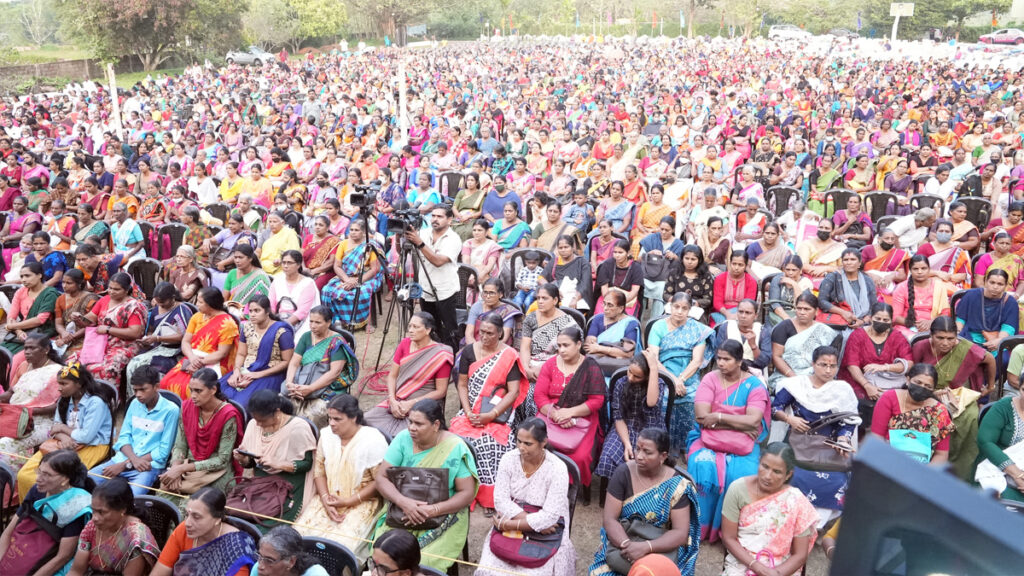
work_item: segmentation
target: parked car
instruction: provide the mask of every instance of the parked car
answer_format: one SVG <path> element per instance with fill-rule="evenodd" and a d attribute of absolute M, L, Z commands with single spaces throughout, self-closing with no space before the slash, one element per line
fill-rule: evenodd
<path fill-rule="evenodd" d="M 835 28 L 830 30 L 827 34 L 838 38 L 851 39 L 855 39 L 860 37 L 858 33 L 852 31 L 844 28 Z"/>
<path fill-rule="evenodd" d="M 238 51 L 230 51 L 226 54 L 225 59 L 228 64 L 236 63 L 241 64 L 251 64 L 257 66 L 261 66 L 265 63 L 273 62 L 275 58 L 274 55 L 256 46 L 250 46 L 248 50 L 244 52 Z"/>
<path fill-rule="evenodd" d="M 990 44 L 1015 44 L 1017 45 L 1024 44 L 1024 31 L 1013 28 L 1002 29 L 979 37 L 979 42 Z"/>
<path fill-rule="evenodd" d="M 770 27 L 768 34 L 768 38 L 774 40 L 802 39 L 807 39 L 813 36 L 813 34 L 794 25 L 786 24 L 781 25 L 774 25 Z"/>

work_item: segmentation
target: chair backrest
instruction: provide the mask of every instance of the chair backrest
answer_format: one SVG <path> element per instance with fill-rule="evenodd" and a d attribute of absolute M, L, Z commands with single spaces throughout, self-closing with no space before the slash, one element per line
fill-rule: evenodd
<path fill-rule="evenodd" d="M 0 524 L 6 526 L 10 515 L 12 515 L 17 508 L 16 500 L 16 474 L 7 463 L 0 462 Z M 8 503 L 13 503 L 9 506 L 8 507 Z"/>
<path fill-rule="evenodd" d="M 181 397 L 171 390 L 161 389 L 160 391 L 160 395 L 175 404 L 180 408 L 182 407 L 182 401 Z"/>
<path fill-rule="evenodd" d="M 314 557 L 330 576 L 359 576 L 359 569 L 360 563 L 352 552 L 346 547 L 334 541 L 316 537 L 303 537 L 303 551 Z"/>
<path fill-rule="evenodd" d="M 790 206 L 793 200 L 800 197 L 800 192 L 794 188 L 786 186 L 773 186 L 766 191 L 765 196 L 765 202 L 769 210 L 776 217 L 781 216 Z"/>
<path fill-rule="evenodd" d="M 128 264 L 126 271 L 140 288 L 148 299 L 153 298 L 153 293 L 158 282 L 162 265 L 157 259 L 147 257 L 135 261 Z"/>
<path fill-rule="evenodd" d="M 766 321 L 767 315 L 769 308 L 768 303 L 770 299 L 770 294 L 769 296 L 771 282 L 777 277 L 783 275 L 780 273 L 773 273 L 760 280 L 761 282 L 759 291 L 760 305 L 760 314 L 762 323 Z"/>
<path fill-rule="evenodd" d="M 895 208 L 898 201 L 896 194 L 889 192 L 878 191 L 869 193 L 864 196 L 865 210 L 869 215 L 872 222 L 876 223 L 887 214 L 890 203 Z"/>
<path fill-rule="evenodd" d="M 554 450 L 550 452 L 560 459 L 566 466 L 570 480 L 568 495 L 569 509 L 569 515 L 568 522 L 570 535 L 572 526 L 578 493 L 581 487 L 581 477 L 579 469 L 575 462 L 566 455 Z"/>
<path fill-rule="evenodd" d="M 0 346 L 0 378 L 4 378 L 4 382 L 10 383 L 10 372 L 13 361 L 13 357 L 10 351 Z"/>
<path fill-rule="evenodd" d="M 915 334 L 911 338 L 910 343 L 911 349 L 918 342 L 922 340 L 928 339 L 930 336 L 930 332 L 922 332 Z"/>
<path fill-rule="evenodd" d="M 218 202 L 206 206 L 205 208 L 210 215 L 217 219 L 222 221 L 224 226 L 226 227 L 230 212 L 230 206 L 224 203 Z"/>
<path fill-rule="evenodd" d="M 899 218 L 899 216 L 893 215 L 888 216 L 884 216 L 876 221 L 875 222 L 875 227 L 877 234 L 883 231 Z"/>
<path fill-rule="evenodd" d="M 985 230 L 988 226 L 991 217 L 992 209 L 992 205 L 991 201 L 985 198 L 973 197 L 960 197 L 957 201 L 963 203 L 967 209 L 968 213 L 966 219 L 970 222 L 974 223 L 980 230 Z"/>
<path fill-rule="evenodd" d="M 1006 337 L 1001 343 L 995 359 L 997 366 L 996 377 L 995 381 L 998 388 L 998 397 L 1001 398 L 1005 391 L 1005 385 L 1010 354 L 1017 346 L 1024 345 L 1024 335 Z"/>
<path fill-rule="evenodd" d="M 569 307 L 561 306 L 563 307 L 558 308 L 563 312 L 572 317 L 579 327 L 581 331 L 584 331 L 584 337 L 587 326 L 587 322 L 583 314 L 577 310 Z"/>
<path fill-rule="evenodd" d="M 934 209 L 937 215 L 944 214 L 945 200 L 940 196 L 932 194 L 921 193 L 911 196 L 909 201 L 913 211 L 916 211 L 926 207 Z"/>
<path fill-rule="evenodd" d="M 659 371 L 659 380 L 665 384 L 667 393 L 667 401 L 666 410 L 664 415 L 665 421 L 665 430 L 671 430 L 671 422 L 673 411 L 673 405 L 677 396 L 674 384 L 675 378 L 667 371 L 663 367 Z M 608 380 L 610 388 L 609 391 L 609 399 L 615 394 L 617 394 L 618 382 L 626 382 L 628 370 L 628 366 L 617 369 Z M 610 399 L 605 405 L 611 405 Z"/>
<path fill-rule="evenodd" d="M 477 280 L 475 285 L 479 286 L 479 280 L 475 269 L 465 264 L 459 264 L 457 270 L 458 280 L 459 278 L 460 289 L 456 294 L 455 305 L 456 309 L 468 309 L 468 292 L 470 285 L 470 279 L 473 278 Z"/>
<path fill-rule="evenodd" d="M 658 317 L 648 319 L 643 328 L 643 339 L 645 346 L 649 346 L 650 342 L 649 335 L 656 321 L 669 317 L 669 314 L 664 314 Z"/>
<path fill-rule="evenodd" d="M 956 317 L 956 308 L 961 298 L 966 294 L 967 290 L 965 289 L 956 291 L 950 298 L 950 316 L 954 318 Z"/>
<path fill-rule="evenodd" d="M 8 283 L 6 284 L 0 285 L 0 293 L 2 293 L 9 299 L 7 300 L 13 301 L 15 294 L 22 286 L 21 284 L 13 283 Z"/>
<path fill-rule="evenodd" d="M 851 190 L 839 188 L 835 188 L 825 191 L 825 217 L 830 218 L 839 210 L 846 209 L 847 200 L 858 193 Z"/>
<path fill-rule="evenodd" d="M 136 220 L 142 234 L 143 240 L 143 246 L 149 250 L 151 238 L 155 238 L 152 235 L 155 229 L 152 224 L 147 221 L 139 219 L 141 220 Z M 160 254 L 152 255 L 150 256 L 158 257 Z"/>
<path fill-rule="evenodd" d="M 243 426 L 249 422 L 249 416 L 246 409 L 241 404 L 234 400 L 228 399 L 227 402 L 238 410 L 242 418 L 243 422 Z"/>
<path fill-rule="evenodd" d="M 438 180 L 438 192 L 442 197 L 454 198 L 459 191 L 462 185 L 464 177 L 460 172 L 451 171 L 440 174 Z"/>
<path fill-rule="evenodd" d="M 75 268 L 76 264 L 76 257 L 73 251 L 63 251 L 60 253 L 64 256 L 66 265 L 68 269 Z"/>
<path fill-rule="evenodd" d="M 354 352 L 356 347 L 354 335 L 349 330 L 345 329 L 343 325 L 339 323 L 331 325 L 331 330 L 337 333 L 343 337 L 346 341 L 346 342 Z"/>
<path fill-rule="evenodd" d="M 181 523 L 182 519 L 178 508 L 169 501 L 159 496 L 145 495 L 135 496 L 133 514 L 149 527 L 159 548 L 163 548 L 175 528 Z"/>
<path fill-rule="evenodd" d="M 171 223 L 160 226 L 160 234 L 161 238 L 168 237 L 170 245 L 170 254 L 160 254 L 165 259 L 173 257 L 184 242 L 184 237 L 188 230 L 188 226 L 180 223 Z"/>
<path fill-rule="evenodd" d="M 537 252 L 541 259 L 539 267 L 542 271 L 546 265 L 554 256 L 551 252 L 538 248 L 527 247 L 515 249 L 510 252 L 508 256 L 510 275 L 509 282 L 505 287 L 505 294 L 512 297 L 515 293 L 515 282 L 516 276 L 520 268 L 525 265 L 525 254 L 531 250 Z"/>
<path fill-rule="evenodd" d="M 115 406 L 120 406 L 122 401 L 120 393 L 116 385 L 109 381 L 96 378 L 96 383 L 108 389 L 109 392 L 114 401 Z"/>
<path fill-rule="evenodd" d="M 225 516 L 223 521 L 238 530 L 248 534 L 254 539 L 254 545 L 258 545 L 259 541 L 262 536 L 261 530 L 255 525 L 243 519 L 233 516 Z"/>

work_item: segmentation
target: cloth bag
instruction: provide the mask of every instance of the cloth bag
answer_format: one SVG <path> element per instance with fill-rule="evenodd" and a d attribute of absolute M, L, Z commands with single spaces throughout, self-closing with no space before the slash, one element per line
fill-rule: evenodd
<path fill-rule="evenodd" d="M 96 327 L 86 327 L 83 342 L 83 346 L 79 356 L 79 362 L 84 365 L 103 363 L 105 353 L 108 339 L 108 335 L 104 334 L 99 334 Z"/>
<path fill-rule="evenodd" d="M 34 429 L 34 421 L 32 417 L 32 411 L 29 407 L 7 404 L 0 404 L 0 438 L 8 438 L 21 439 L 31 434 Z"/>
<path fill-rule="evenodd" d="M 274 475 L 252 478 L 244 478 L 237 482 L 228 494 L 226 505 L 234 510 L 232 514 L 246 520 L 257 523 L 267 528 L 271 528 L 274 523 L 260 516 L 266 516 L 276 518 L 280 518 L 287 507 L 292 504 L 292 498 L 293 486 L 281 477 Z"/>
<path fill-rule="evenodd" d="M 499 558 L 512 564 L 526 568 L 539 568 L 555 555 L 560 547 L 564 535 L 565 519 L 559 519 L 554 534 L 544 534 L 532 531 L 524 531 L 520 534 L 502 532 L 493 528 L 489 545 L 492 552 Z M 528 514 L 539 512 L 541 508 L 537 506 L 519 503 L 520 507 Z"/>

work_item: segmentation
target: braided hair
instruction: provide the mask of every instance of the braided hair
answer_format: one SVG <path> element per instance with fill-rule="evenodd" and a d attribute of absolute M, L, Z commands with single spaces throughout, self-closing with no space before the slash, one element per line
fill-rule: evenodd
<path fill-rule="evenodd" d="M 907 310 L 905 318 L 905 323 L 907 328 L 913 328 L 916 324 L 915 297 L 915 288 L 913 278 L 909 278 L 907 284 L 908 288 L 907 295 Z M 928 257 L 922 254 L 915 254 L 910 260 L 908 270 L 913 268 L 914 264 L 922 261 L 930 266 Z"/>

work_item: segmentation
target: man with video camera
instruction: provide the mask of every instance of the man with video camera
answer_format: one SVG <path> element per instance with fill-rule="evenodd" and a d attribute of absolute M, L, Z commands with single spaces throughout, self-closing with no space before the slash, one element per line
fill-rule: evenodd
<path fill-rule="evenodd" d="M 406 229 L 405 238 L 419 253 L 422 257 L 417 280 L 423 290 L 421 305 L 422 310 L 433 315 L 438 325 L 437 331 L 440 341 L 454 348 L 458 341 L 452 341 L 457 331 L 456 306 L 456 296 L 460 288 L 457 260 L 463 245 L 458 235 L 450 226 L 454 214 L 450 205 L 439 205 L 432 208 L 429 229 L 416 230 Z"/>

